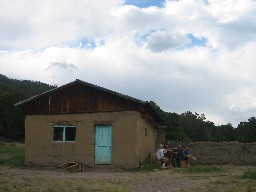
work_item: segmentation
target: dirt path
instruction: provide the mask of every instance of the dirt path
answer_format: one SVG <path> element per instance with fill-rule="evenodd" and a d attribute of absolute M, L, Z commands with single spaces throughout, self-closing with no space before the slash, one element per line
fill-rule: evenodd
<path fill-rule="evenodd" d="M 155 191 L 164 192 L 168 192 L 189 191 L 198 191 L 196 190 L 198 186 L 203 184 L 203 182 L 196 182 L 185 177 L 172 174 L 170 174 L 170 171 L 165 170 L 167 171 L 161 171 L 145 174 L 147 173 L 140 173 L 136 174 L 134 179 L 131 183 L 127 183 L 132 189 L 135 192 L 140 192 L 138 191 L 147 192 L 157 192 Z"/>
<path fill-rule="evenodd" d="M 111 183 L 117 183 L 128 188 L 129 189 L 134 192 L 161 192 L 196 191 L 198 185 L 202 185 L 204 183 L 202 181 L 196 182 L 183 176 L 180 176 L 176 174 L 170 174 L 170 170 L 157 171 L 151 172 L 140 172 L 117 170 L 91 170 L 83 172 L 79 172 L 71 173 L 63 170 L 49 169 L 12 169 L 2 168 L 0 171 L 0 178 L 4 183 L 4 179 L 10 178 L 10 182 L 18 183 L 22 180 L 27 181 L 33 180 L 33 182 L 38 182 L 38 185 L 48 185 L 48 179 L 55 181 L 59 181 L 60 179 L 63 181 L 67 180 L 75 182 L 79 182 L 85 179 L 94 181 L 97 180 L 106 182 Z M 44 180 L 45 183 L 40 182 L 40 180 Z M 0 185 L 5 184 L 0 181 Z"/>

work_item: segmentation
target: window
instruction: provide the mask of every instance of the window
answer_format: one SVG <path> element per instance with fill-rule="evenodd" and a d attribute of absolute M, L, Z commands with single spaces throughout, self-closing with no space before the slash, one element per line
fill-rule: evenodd
<path fill-rule="evenodd" d="M 53 141 L 75 141 L 76 132 L 76 128 L 77 127 L 73 126 L 57 125 L 53 127 Z"/>
<path fill-rule="evenodd" d="M 64 127 L 54 127 L 54 131 L 53 138 L 54 141 L 63 141 L 63 133 Z"/>

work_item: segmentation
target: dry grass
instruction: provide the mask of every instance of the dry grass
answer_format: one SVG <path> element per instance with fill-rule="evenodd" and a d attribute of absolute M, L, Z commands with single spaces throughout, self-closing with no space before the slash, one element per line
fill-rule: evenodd
<path fill-rule="evenodd" d="M 203 192 L 216 192 L 214 191 L 222 192 L 245 192 L 256 191 L 256 181 L 254 177 L 255 175 L 256 167 L 250 166 L 245 166 L 223 165 L 219 166 L 211 165 L 206 165 L 202 166 L 198 166 L 187 168 L 178 169 L 174 170 L 174 174 L 181 174 L 200 183 L 199 181 L 203 181 L 198 186 L 193 189 L 194 191 Z"/>
<path fill-rule="evenodd" d="M 104 192 L 129 192 L 130 190 L 121 184 L 115 182 L 111 183 L 103 180 L 94 180 L 82 178 L 68 178 L 62 177 L 56 178 L 58 177 L 44 176 L 34 176 L 36 175 L 31 176 L 25 175 L 26 176 L 19 175 L 15 175 L 7 175 L 6 176 L 0 175 L 0 191 L 9 192 L 32 192 L 36 191 L 41 192 L 73 192 L 71 191 L 78 192 L 89 192 L 93 191 Z"/>

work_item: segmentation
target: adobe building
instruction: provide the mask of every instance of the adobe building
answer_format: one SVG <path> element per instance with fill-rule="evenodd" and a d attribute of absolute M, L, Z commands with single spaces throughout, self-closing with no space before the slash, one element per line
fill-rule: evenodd
<path fill-rule="evenodd" d="M 119 167 L 134 168 L 139 167 L 140 163 L 146 160 L 155 161 L 155 152 L 158 145 L 165 142 L 165 129 L 163 121 L 149 103 L 79 80 L 75 81 L 54 89 L 35 96 L 15 104 L 18 107 L 22 107 L 26 115 L 25 124 L 25 162 L 40 165 L 53 165 L 66 163 L 70 161 L 75 161 L 92 167 L 96 166 L 105 165 L 112 167 Z"/>

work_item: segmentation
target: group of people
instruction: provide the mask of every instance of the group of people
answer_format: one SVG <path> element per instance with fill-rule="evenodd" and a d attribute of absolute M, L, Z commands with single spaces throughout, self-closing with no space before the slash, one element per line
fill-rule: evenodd
<path fill-rule="evenodd" d="M 185 160 L 187 166 L 189 166 L 189 160 L 192 159 L 196 160 L 191 154 L 189 148 L 190 147 L 184 147 L 180 146 L 177 148 L 170 149 L 168 145 L 166 145 L 160 144 L 156 152 L 156 159 L 162 162 L 162 168 L 169 168 L 172 163 L 173 168 L 174 167 L 180 167 L 181 165 L 181 161 Z"/>

